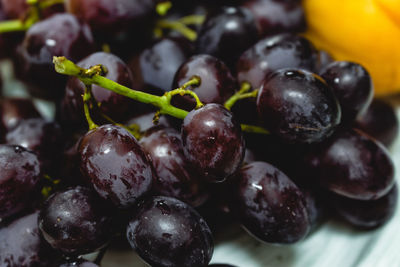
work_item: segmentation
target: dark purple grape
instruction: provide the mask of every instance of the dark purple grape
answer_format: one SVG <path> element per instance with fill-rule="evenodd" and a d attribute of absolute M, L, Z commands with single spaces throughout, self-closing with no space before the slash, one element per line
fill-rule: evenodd
<path fill-rule="evenodd" d="M 53 266 L 56 267 L 100 267 L 100 266 L 92 262 L 86 261 L 73 261 L 75 262 L 70 262 L 59 264 L 61 265 Z"/>
<path fill-rule="evenodd" d="M 62 149 L 64 146 L 64 136 L 59 125 L 55 122 L 46 120 L 42 118 L 33 118 L 24 120 L 23 120 L 13 129 L 6 134 L 6 139 L 7 144 L 14 145 L 18 145 L 36 153 L 40 161 L 44 171 L 48 172 L 52 169 L 54 170 L 58 164 L 62 156 Z"/>
<path fill-rule="evenodd" d="M 39 160 L 35 154 L 26 150 L 25 148 L 17 146 L 7 145 L 0 145 L 0 220 L 6 218 L 19 212 L 31 203 L 34 197 L 34 194 L 37 189 L 41 173 Z"/>
<path fill-rule="evenodd" d="M 304 11 L 300 1 L 287 1 L 265 0 L 246 0 L 242 5 L 250 10 L 254 15 L 260 37 L 284 32 L 303 32 L 306 28 L 306 23 Z"/>
<path fill-rule="evenodd" d="M 7 98 L 1 100 L 0 105 L 1 122 L 5 127 L 8 131 L 15 127 L 19 122 L 25 119 L 34 118 L 40 118 L 41 116 L 39 112 L 34 105 L 31 99 L 15 98 Z"/>
<path fill-rule="evenodd" d="M 196 267 L 207 266 L 212 256 L 214 247 L 211 232 L 205 221 L 201 217 L 195 210 L 185 203 L 173 198 L 160 196 L 149 199 L 140 206 L 138 211 L 130 221 L 127 228 L 127 238 L 130 244 L 136 251 L 144 261 L 153 266 L 187 266 Z"/>
<path fill-rule="evenodd" d="M 46 241 L 41 238 L 38 227 L 38 216 L 39 212 L 38 211 L 16 220 L 6 227 L 0 229 L 0 266 L 5 267 L 48 267 L 51 261 L 58 253 L 52 252 Z"/>
<path fill-rule="evenodd" d="M 153 177 L 152 167 L 144 152 L 134 137 L 128 131 L 121 127 L 112 125 L 103 125 L 87 133 L 82 139 L 79 146 L 80 160 L 80 169 L 84 176 L 88 178 L 94 188 L 101 197 L 110 201 L 116 206 L 120 208 L 127 208 L 135 204 L 137 200 L 147 194 L 151 188 Z"/>
<path fill-rule="evenodd" d="M 201 205 L 207 200 L 208 196 L 202 177 L 197 174 L 184 156 L 180 132 L 172 128 L 156 127 L 146 132 L 139 142 L 143 149 L 148 154 L 151 159 L 157 175 L 153 188 L 157 195 L 163 195 L 173 197 L 185 202 L 193 207 L 197 207 Z"/>
<path fill-rule="evenodd" d="M 329 190 L 346 197 L 361 200 L 370 200 L 377 199 L 387 194 L 394 184 L 394 165 L 388 153 L 384 147 L 359 131 L 355 130 L 345 130 L 337 133 L 329 139 L 313 148 L 303 156 L 300 164 L 298 173 L 302 173 L 308 181 L 312 181 Z"/>
<path fill-rule="evenodd" d="M 207 266 L 214 267 L 236 267 L 236 266 L 228 264 L 211 264 Z"/>
<path fill-rule="evenodd" d="M 373 97 L 373 86 L 371 78 L 367 70 L 359 64 L 345 61 L 337 61 L 330 64 L 321 72 L 321 76 L 333 90 L 335 95 L 337 98 L 341 107 L 342 113 L 342 123 L 352 123 L 356 117 L 363 113 L 367 109 L 371 102 Z"/>
<path fill-rule="evenodd" d="M 375 98 L 365 113 L 358 117 L 355 124 L 355 128 L 361 129 L 363 131 L 376 139 L 381 142 L 387 147 L 393 144 L 397 137 L 399 132 L 399 122 L 394 107 L 382 100 Z"/>
<path fill-rule="evenodd" d="M 239 82 L 248 82 L 255 88 L 259 88 L 262 84 L 267 75 L 277 70 L 284 68 L 300 68 L 312 71 L 316 68 L 316 60 L 318 56 L 318 53 L 313 44 L 303 37 L 290 34 L 281 34 L 262 39 L 242 54 L 237 64 L 237 75 Z"/>
<path fill-rule="evenodd" d="M 77 77 L 70 77 L 68 81 L 64 97 L 62 103 L 61 115 L 63 122 L 69 127 L 84 125 L 87 126 L 83 110 L 83 101 L 82 96 L 85 90 L 85 86 Z M 101 64 L 107 68 L 107 74 L 103 77 L 105 77 L 127 87 L 132 88 L 133 84 L 132 74 L 126 64 L 119 58 L 113 54 L 101 52 L 97 52 L 85 58 L 76 64 L 83 68 L 89 68 L 94 65 Z M 122 120 L 127 119 L 129 115 L 129 111 L 133 110 L 137 107 L 136 102 L 126 97 L 96 85 L 92 85 L 92 92 L 93 98 L 100 104 L 99 111 L 115 120 Z"/>
<path fill-rule="evenodd" d="M 192 57 L 183 64 L 176 73 L 174 81 L 174 88 L 180 87 L 194 77 L 199 77 L 202 83 L 198 86 L 188 88 L 196 93 L 201 101 L 206 104 L 211 103 L 217 103 L 222 104 L 234 94 L 238 86 L 228 67 L 220 60 L 214 57 L 207 55 L 197 55 Z M 189 110 L 195 107 L 195 103 L 190 97 L 175 97 L 176 101 L 175 106 Z"/>
<path fill-rule="evenodd" d="M 92 189 L 82 187 L 68 188 L 64 191 L 57 192 L 50 196 L 44 204 L 41 210 L 38 218 L 39 228 L 45 239 L 53 248 L 58 250 L 66 255 L 75 256 L 87 254 L 96 251 L 108 243 L 111 237 L 111 219 L 110 214 L 103 202 Z"/>
<path fill-rule="evenodd" d="M 246 165 L 239 171 L 235 178 L 232 194 L 234 198 L 232 205 L 232 209 L 245 229 L 254 236 L 264 242 L 271 243 L 289 244 L 296 242 L 305 237 L 310 229 L 310 224 L 303 194 L 297 186 L 283 173 L 275 167 L 265 162 L 255 162 Z"/>
<path fill-rule="evenodd" d="M 165 38 L 158 41 L 149 47 L 148 47 L 137 56 L 130 60 L 129 66 L 133 73 L 136 81 L 139 80 L 141 84 L 139 86 L 143 86 L 145 90 L 150 90 L 145 87 L 153 88 L 158 91 L 158 94 L 161 94 L 172 89 L 174 77 L 179 68 L 188 58 L 191 53 L 190 49 L 186 46 L 185 39 L 179 39 Z"/>
<path fill-rule="evenodd" d="M 223 7 L 216 12 L 208 15 L 200 30 L 196 45 L 198 54 L 208 54 L 217 57 L 226 63 L 230 68 L 235 67 L 236 61 L 243 52 L 258 40 L 258 34 L 253 14 L 248 9 L 240 7 Z"/>
<path fill-rule="evenodd" d="M 32 93 L 41 97 L 54 98 L 61 98 L 65 86 L 66 76 L 58 74 L 54 69 L 53 56 L 63 56 L 75 62 L 92 53 L 94 49 L 94 41 L 90 29 L 87 25 L 80 22 L 75 16 L 68 14 L 57 14 L 49 18 L 34 24 L 26 33 L 25 38 L 22 44 L 18 49 L 18 65 L 21 71 L 20 78 L 35 86 L 28 87 Z"/>
<path fill-rule="evenodd" d="M 367 201 L 351 199 L 334 194 L 330 194 L 328 198 L 329 203 L 333 206 L 342 218 L 354 226 L 365 229 L 375 228 L 382 225 L 391 219 L 394 214 L 395 213 L 398 201 L 398 189 L 396 184 L 387 194 L 378 199 Z"/>
<path fill-rule="evenodd" d="M 329 86 L 318 76 L 308 71 L 296 69 L 281 69 L 269 75 L 262 85 L 258 94 L 257 103 L 257 107 L 259 115 L 267 129 L 276 136 L 288 143 L 309 143 L 321 141 L 333 133 L 340 121 L 341 115 L 339 105 Z"/>
<path fill-rule="evenodd" d="M 127 30 L 134 27 L 137 28 L 144 27 L 155 14 L 155 8 L 156 0 L 116 0 L 112 1 L 106 0 L 67 0 L 65 4 L 67 11 L 75 15 L 90 25 L 94 32 L 97 32 L 103 34 L 113 35 L 124 30 Z"/>
<path fill-rule="evenodd" d="M 320 72 L 330 64 L 334 62 L 334 60 L 330 54 L 326 51 L 322 50 L 319 50 L 318 57 L 317 65 L 316 70 L 318 70 L 318 74 Z"/>
<path fill-rule="evenodd" d="M 191 111 L 184 119 L 181 132 L 182 134 L 183 150 L 186 157 L 206 180 L 213 182 L 219 182 L 223 181 L 229 176 L 239 169 L 243 161 L 245 150 L 245 145 L 240 126 L 234 119 L 232 113 L 225 109 L 222 105 L 216 104 L 208 104 L 199 109 Z"/>

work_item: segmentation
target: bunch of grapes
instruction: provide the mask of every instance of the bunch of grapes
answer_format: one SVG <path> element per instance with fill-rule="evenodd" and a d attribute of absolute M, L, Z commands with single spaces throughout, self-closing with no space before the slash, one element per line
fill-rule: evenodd
<path fill-rule="evenodd" d="M 307 28 L 300 0 L 226 0 L 222 1 L 106 0 L 2 0 L 0 12 L 0 56 L 12 61 L 16 78 L 23 82 L 31 96 L 48 100 L 57 108 L 54 120 L 44 119 L 30 99 L 2 97 L 0 104 L 0 267 L 56 266 L 98 267 L 111 242 L 129 246 L 150 266 L 210 266 L 214 248 L 213 236 L 235 221 L 261 242 L 273 244 L 292 244 L 306 238 L 314 227 L 333 214 L 338 215 L 353 226 L 364 229 L 374 229 L 391 219 L 397 205 L 398 191 L 394 175 L 394 165 L 387 150 L 398 135 L 398 121 L 392 107 L 381 100 L 373 100 L 373 83 L 365 67 L 353 62 L 336 61 L 299 34 Z"/>

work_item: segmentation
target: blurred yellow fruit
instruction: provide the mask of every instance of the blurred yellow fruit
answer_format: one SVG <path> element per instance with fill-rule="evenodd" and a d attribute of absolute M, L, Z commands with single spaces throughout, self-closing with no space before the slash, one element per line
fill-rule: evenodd
<path fill-rule="evenodd" d="M 400 0 L 303 0 L 309 29 L 305 35 L 319 48 L 330 52 L 336 60 L 347 60 L 356 62 L 362 64 L 370 73 L 374 82 L 376 96 L 400 92 Z"/>

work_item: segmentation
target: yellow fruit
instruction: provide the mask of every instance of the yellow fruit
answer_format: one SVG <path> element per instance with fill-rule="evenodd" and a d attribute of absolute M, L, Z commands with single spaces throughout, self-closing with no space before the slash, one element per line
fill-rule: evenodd
<path fill-rule="evenodd" d="M 303 0 L 309 29 L 305 35 L 319 48 L 330 52 L 336 60 L 347 60 L 356 62 L 362 64 L 370 73 L 374 83 L 376 95 L 381 95 L 400 92 L 400 0 Z"/>

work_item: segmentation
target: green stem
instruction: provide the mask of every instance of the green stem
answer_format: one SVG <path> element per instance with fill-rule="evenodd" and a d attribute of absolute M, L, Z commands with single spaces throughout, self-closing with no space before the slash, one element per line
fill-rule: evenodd
<path fill-rule="evenodd" d="M 88 123 L 89 129 L 90 130 L 96 129 L 98 126 L 93 121 L 90 115 L 89 105 L 92 98 L 91 93 L 91 85 L 86 85 L 85 90 L 85 92 L 83 96 L 84 112 L 86 119 Z"/>
<path fill-rule="evenodd" d="M 248 93 L 248 92 L 251 88 L 251 87 L 250 83 L 246 82 L 243 82 L 240 90 L 227 100 L 224 105 L 226 109 L 231 110 L 235 103 L 241 99 L 252 97 L 256 97 L 258 93 L 258 90 L 254 90 L 253 92 Z"/>
<path fill-rule="evenodd" d="M 101 66 L 97 65 L 87 70 L 79 67 L 64 57 L 53 57 L 53 63 L 55 64 L 55 68 L 58 73 L 71 76 L 74 76 L 78 78 L 87 85 L 95 84 L 112 91 L 116 93 L 146 104 L 150 104 L 160 109 L 160 113 L 170 115 L 174 117 L 182 119 L 185 118 L 188 112 L 170 105 L 168 98 L 168 96 L 157 96 L 143 92 L 130 89 L 104 77 L 100 76 L 105 69 Z"/>
<path fill-rule="evenodd" d="M 186 38 L 191 41 L 195 41 L 197 38 L 197 32 L 189 28 L 184 24 L 179 21 L 161 20 L 160 20 L 157 22 L 156 29 L 168 29 L 174 30 L 178 32 L 184 36 Z M 158 30 L 159 33 L 160 30 Z"/>
<path fill-rule="evenodd" d="M 270 134 L 270 132 L 262 127 L 251 125 L 241 124 L 242 131 L 251 133 L 266 134 Z"/>
<path fill-rule="evenodd" d="M 22 20 L 7 20 L 9 21 L 4 21 L 0 22 L 0 33 L 17 32 L 22 31 L 26 31 L 28 28 L 29 30 L 30 25 L 26 24 L 27 23 L 20 21 Z"/>
<path fill-rule="evenodd" d="M 88 103 L 91 99 L 90 88 L 91 85 L 95 84 L 101 87 L 132 99 L 146 104 L 150 104 L 160 109 L 156 114 L 157 115 L 166 114 L 183 120 L 189 112 L 175 107 L 170 104 L 171 97 L 177 93 L 182 94 L 189 94 L 195 98 L 198 106 L 202 105 L 196 94 L 190 90 L 186 90 L 187 87 L 200 85 L 201 81 L 199 77 L 195 76 L 181 87 L 171 91 L 162 96 L 157 96 L 143 92 L 134 90 L 119 84 L 102 76 L 107 72 L 106 68 L 100 65 L 97 65 L 87 69 L 82 68 L 76 65 L 71 61 L 63 57 L 54 57 L 53 61 L 56 71 L 61 74 L 78 77 L 86 86 L 87 88 L 83 97 L 85 105 L 85 113 L 90 129 L 97 127 L 91 119 L 90 117 Z M 249 125 L 242 125 L 242 130 L 249 132 L 267 134 L 270 132 L 261 127 Z M 242 86 L 241 93 L 247 92 L 250 88 L 249 85 L 245 86 Z"/>
<path fill-rule="evenodd" d="M 184 17 L 183 17 L 178 20 L 180 22 L 186 25 L 202 25 L 205 20 L 205 16 L 203 15 L 189 15 Z"/>
<path fill-rule="evenodd" d="M 158 3 L 156 6 L 156 10 L 157 14 L 159 14 L 161 16 L 165 16 L 172 7 L 172 5 L 171 1 L 166 1 L 164 2 Z"/>

